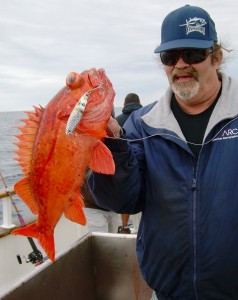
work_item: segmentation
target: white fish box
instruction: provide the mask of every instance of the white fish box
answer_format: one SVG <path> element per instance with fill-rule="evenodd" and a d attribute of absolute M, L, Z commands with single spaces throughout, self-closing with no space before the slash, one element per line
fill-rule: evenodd
<path fill-rule="evenodd" d="M 0 295 L 0 299 L 9 300 L 28 300 L 32 299 L 37 300 L 63 300 L 67 299 L 92 300 L 150 300 L 152 292 L 143 279 L 138 266 L 135 248 L 136 246 L 136 235 L 132 234 L 127 235 L 121 234 L 97 233 L 91 233 L 82 238 L 61 254 L 57 255 L 54 264 L 49 259 L 41 265 L 33 272 L 20 280 L 19 282 L 3 295 Z"/>

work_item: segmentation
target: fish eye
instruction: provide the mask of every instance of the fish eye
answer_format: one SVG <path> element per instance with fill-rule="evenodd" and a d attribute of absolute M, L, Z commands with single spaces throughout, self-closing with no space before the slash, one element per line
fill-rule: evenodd
<path fill-rule="evenodd" d="M 83 85 L 85 80 L 84 79 L 81 75 L 75 72 L 71 72 L 67 75 L 66 80 L 66 84 L 69 88 L 74 89 L 78 88 L 78 87 Z"/>

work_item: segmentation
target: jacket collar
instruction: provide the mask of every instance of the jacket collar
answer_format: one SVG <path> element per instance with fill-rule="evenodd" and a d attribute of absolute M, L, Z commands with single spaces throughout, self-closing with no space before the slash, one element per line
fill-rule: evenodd
<path fill-rule="evenodd" d="M 204 139 L 213 127 L 219 122 L 225 119 L 235 117 L 238 113 L 238 103 L 237 99 L 238 93 L 238 81 L 228 76 L 223 73 L 220 73 L 222 78 L 222 92 L 220 97 L 215 107 L 208 124 L 204 137 Z M 179 126 L 171 110 L 170 105 L 172 94 L 172 89 L 168 88 L 164 96 L 159 99 L 159 100 L 148 113 L 142 116 L 142 120 L 149 126 L 156 129 L 166 129 L 175 133 L 181 138 L 185 139 Z"/>

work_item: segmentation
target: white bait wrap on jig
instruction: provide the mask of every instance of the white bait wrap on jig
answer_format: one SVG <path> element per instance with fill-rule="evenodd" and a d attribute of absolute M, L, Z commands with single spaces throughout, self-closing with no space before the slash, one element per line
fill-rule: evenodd
<path fill-rule="evenodd" d="M 81 97 L 78 102 L 75 106 L 71 113 L 67 122 L 66 129 L 66 135 L 72 134 L 79 123 L 82 117 L 87 104 L 88 100 L 90 94 L 97 89 L 102 88 L 103 83 L 102 85 L 101 83 L 99 86 L 88 91 L 84 94 Z"/>

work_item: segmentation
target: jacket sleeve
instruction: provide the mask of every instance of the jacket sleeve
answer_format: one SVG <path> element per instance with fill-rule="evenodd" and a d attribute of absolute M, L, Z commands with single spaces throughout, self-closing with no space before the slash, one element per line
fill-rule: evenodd
<path fill-rule="evenodd" d="M 105 143 L 112 153 L 116 168 L 114 176 L 95 173 L 92 173 L 89 179 L 89 186 L 97 204 L 107 209 L 120 213 L 128 213 L 132 214 L 142 211 L 144 203 L 144 191 L 145 173 L 144 152 L 143 143 L 139 141 L 130 142 L 129 140 L 140 139 L 141 135 L 140 132 L 136 126 L 136 119 L 129 117 L 124 127 L 126 134 L 120 139 L 114 139 L 106 138 Z"/>

